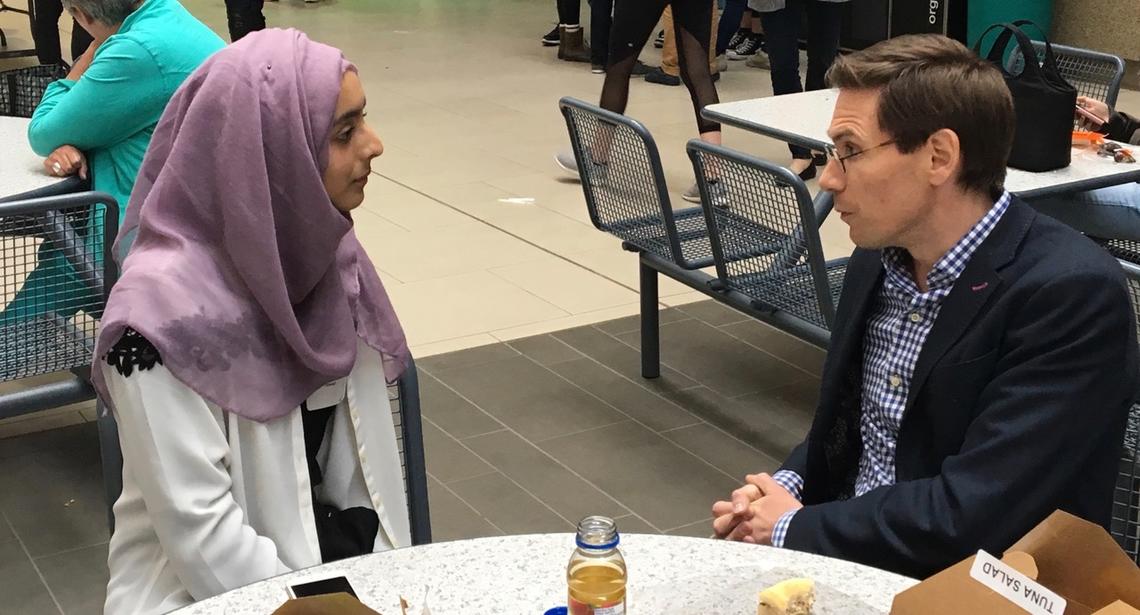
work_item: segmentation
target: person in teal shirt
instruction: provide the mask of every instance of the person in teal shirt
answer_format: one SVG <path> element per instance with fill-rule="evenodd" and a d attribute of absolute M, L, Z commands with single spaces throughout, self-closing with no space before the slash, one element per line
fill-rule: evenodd
<path fill-rule="evenodd" d="M 49 85 L 27 129 L 31 149 L 45 157 L 44 167 L 54 176 L 91 175 L 93 189 L 110 194 L 119 203 L 119 221 L 123 219 L 131 192 L 153 132 L 175 90 L 210 56 L 224 46 L 223 40 L 190 13 L 176 0 L 64 0 L 63 4 L 80 25 L 92 35 L 94 42 L 75 64 L 66 78 Z M 80 309 L 89 294 L 60 252 L 44 243 L 36 270 L 29 276 L 20 292 L 0 315 L 0 324 L 53 312 L 67 319 Z M 101 232 L 94 223 L 82 230 L 92 251 L 101 258 Z"/>

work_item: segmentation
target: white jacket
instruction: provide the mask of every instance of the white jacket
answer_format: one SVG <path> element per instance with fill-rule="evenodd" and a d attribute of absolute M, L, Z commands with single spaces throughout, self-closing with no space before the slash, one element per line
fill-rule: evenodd
<path fill-rule="evenodd" d="M 311 493 L 300 408 L 281 418 L 263 424 L 223 412 L 178 381 L 161 364 L 124 378 L 113 368 L 100 362 L 115 409 L 124 462 L 123 491 L 114 508 L 116 527 L 109 546 L 110 577 L 105 606 L 106 615 L 146 615 L 162 613 L 271 576 L 321 563 Z M 340 399 L 318 457 L 324 475 L 317 499 L 341 509 L 364 505 L 376 511 L 381 525 L 373 548 L 377 551 L 410 545 L 410 529 L 401 466 L 380 355 L 361 343 L 355 367 L 334 399 Z"/>

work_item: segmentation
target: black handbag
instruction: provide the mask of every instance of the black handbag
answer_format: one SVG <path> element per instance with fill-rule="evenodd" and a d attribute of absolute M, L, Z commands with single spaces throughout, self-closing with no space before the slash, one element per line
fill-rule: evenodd
<path fill-rule="evenodd" d="M 1002 29 L 986 57 L 1002 71 L 1014 103 L 1016 119 L 1014 139 L 1008 163 L 1012 167 L 1033 172 L 1042 172 L 1069 166 L 1071 159 L 1072 134 L 1077 92 L 1061 75 L 1050 43 L 1045 41 L 1045 57 L 1039 65 L 1036 51 L 1028 36 L 1020 28 L 1026 25 L 1037 25 L 1027 20 L 1019 20 L 1012 23 L 995 24 L 985 31 L 975 44 L 974 51 L 980 54 L 983 39 L 991 30 Z M 1015 38 L 1022 57 L 1024 69 L 1018 74 L 1011 74 L 1003 59 L 1011 37 Z"/>

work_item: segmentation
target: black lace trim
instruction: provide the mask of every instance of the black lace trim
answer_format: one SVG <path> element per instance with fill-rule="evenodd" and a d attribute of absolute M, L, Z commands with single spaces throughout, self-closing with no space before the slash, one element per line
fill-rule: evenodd
<path fill-rule="evenodd" d="M 105 358 L 106 362 L 124 377 L 130 377 L 137 367 L 140 372 L 152 369 L 156 364 L 162 365 L 163 361 L 157 349 L 143 336 L 131 328 L 127 328 L 123 335 L 107 354 Z"/>

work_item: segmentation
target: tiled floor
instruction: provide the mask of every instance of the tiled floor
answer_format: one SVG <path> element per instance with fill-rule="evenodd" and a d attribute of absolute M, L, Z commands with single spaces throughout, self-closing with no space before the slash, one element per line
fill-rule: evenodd
<path fill-rule="evenodd" d="M 622 531 L 707 536 L 710 504 L 732 490 L 748 472 L 772 471 L 808 430 L 824 353 L 712 302 L 697 302 L 662 312 L 662 378 L 648 381 L 639 377 L 637 318 L 625 318 L 424 358 L 419 363 L 432 522 L 435 541 L 504 534 L 571 531 L 577 520 L 590 513 L 615 516 Z M 99 614 L 106 582 L 107 533 L 98 450 L 93 422 L 0 440 L 0 614 Z"/>

